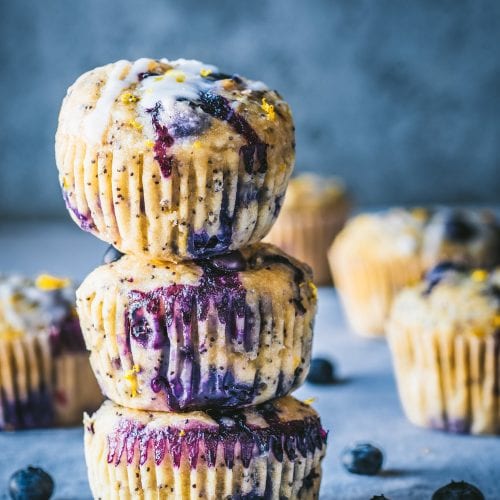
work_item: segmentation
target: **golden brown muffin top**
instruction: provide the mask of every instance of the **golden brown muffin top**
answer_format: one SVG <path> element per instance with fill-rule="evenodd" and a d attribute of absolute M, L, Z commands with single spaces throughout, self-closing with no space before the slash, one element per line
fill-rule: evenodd
<path fill-rule="evenodd" d="M 209 413 L 202 411 L 193 411 L 180 413 L 172 412 L 157 412 L 137 410 L 119 406 L 107 400 L 93 417 L 86 416 L 86 422 L 87 426 L 92 422 L 98 420 L 100 424 L 104 426 L 108 432 L 112 432 L 116 426 L 116 422 L 123 418 L 142 424 L 152 430 L 173 427 L 177 429 L 188 429 L 194 426 L 202 425 L 215 427 L 220 425 Z M 235 414 L 244 416 L 247 424 L 263 428 L 268 427 L 269 423 L 262 416 L 260 409 L 270 407 L 277 412 L 281 421 L 301 420 L 312 417 L 317 418 L 317 413 L 310 405 L 302 402 L 290 396 L 286 396 L 272 402 L 262 404 L 257 407 L 250 407 L 231 411 Z M 231 420 L 231 412 L 225 409 L 227 421 Z"/>
<path fill-rule="evenodd" d="M 352 218 L 336 238 L 333 246 L 343 246 L 345 250 L 351 248 L 357 255 L 360 250 L 366 251 L 388 260 L 395 256 L 406 256 L 419 255 L 421 244 L 423 228 L 428 217 L 428 212 L 422 209 L 407 210 L 396 208 L 377 213 L 363 213 Z"/>
<path fill-rule="evenodd" d="M 291 178 L 289 182 L 282 210 L 285 211 L 295 211 L 305 209 L 311 210 L 327 208 L 331 208 L 347 202 L 346 192 L 344 184 L 339 178 L 333 177 L 324 177 L 317 175 L 308 173 L 299 175 Z"/>
<path fill-rule="evenodd" d="M 490 271 L 479 268 L 471 269 L 451 263 L 443 263 L 429 271 L 424 281 L 414 286 L 404 289 L 395 299 L 389 321 L 392 331 L 402 331 L 406 328 L 416 329 L 429 334 L 437 333 L 443 336 L 472 335 L 481 338 L 498 334 L 500 330 L 500 268 Z"/>

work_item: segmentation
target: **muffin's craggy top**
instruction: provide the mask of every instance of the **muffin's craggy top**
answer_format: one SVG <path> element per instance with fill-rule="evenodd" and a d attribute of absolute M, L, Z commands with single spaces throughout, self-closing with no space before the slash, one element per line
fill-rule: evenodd
<path fill-rule="evenodd" d="M 428 218 L 427 211 L 419 209 L 409 211 L 402 209 L 392 209 L 385 212 L 359 215 L 350 220 L 343 230 L 337 237 L 336 241 L 354 250 L 363 248 L 367 252 L 372 252 L 379 257 L 389 259 L 395 255 L 409 256 L 418 254 L 421 246 L 421 236 L 424 225 Z"/>
<path fill-rule="evenodd" d="M 340 179 L 333 177 L 326 178 L 312 174 L 302 174 L 290 179 L 283 205 L 283 211 L 298 211 L 304 209 L 318 210 L 321 209 L 330 209 L 339 205 L 347 203 L 347 199 L 345 187 L 343 183 Z"/>
<path fill-rule="evenodd" d="M 437 332 L 442 336 L 470 335 L 482 338 L 499 335 L 500 329 L 500 268 L 490 272 L 483 269 L 470 269 L 450 263 L 445 263 L 437 266 L 427 274 L 426 279 L 420 284 L 403 290 L 395 300 L 389 322 L 392 331 L 405 331 L 405 328 L 412 328 L 431 335 Z"/>
<path fill-rule="evenodd" d="M 380 258 L 389 260 L 395 257 L 414 257 L 420 260 L 423 268 L 427 269 L 442 261 L 452 261 L 472 266 L 482 266 L 491 267 L 500 263 L 500 228 L 493 214 L 484 210 L 432 209 L 415 208 L 408 210 L 398 208 L 376 213 L 359 215 L 350 220 L 336 240 L 343 245 L 345 253 L 364 251 Z"/>
<path fill-rule="evenodd" d="M 190 156 L 207 147 L 212 150 L 231 149 L 240 157 L 248 173 L 265 173 L 269 161 L 281 159 L 284 170 L 293 163 L 294 135 L 290 109 L 277 92 L 269 90 L 263 83 L 221 73 L 215 66 L 204 64 L 198 61 L 181 59 L 173 61 L 143 58 L 133 62 L 123 60 L 85 73 L 69 88 L 60 113 L 58 134 L 81 137 L 88 145 L 100 145 L 104 151 L 127 149 L 134 153 L 153 151 L 163 177 L 169 177 L 178 160 L 188 160 Z"/>
<path fill-rule="evenodd" d="M 322 450 L 326 443 L 327 433 L 322 427 L 317 413 L 308 405 L 288 396 L 272 402 L 242 410 L 230 411 L 191 412 L 183 414 L 164 412 L 146 412 L 124 408 L 107 401 L 94 416 L 85 418 L 85 426 L 89 436 L 98 435 L 104 436 L 108 441 L 107 462 L 117 464 L 125 460 L 130 464 L 137 460 L 142 466 L 151 456 L 159 466 L 167 455 L 171 456 L 174 466 L 179 467 L 183 459 L 188 459 L 191 468 L 195 468 L 201 457 L 212 468 L 222 460 L 228 468 L 232 468 L 235 460 L 240 459 L 246 468 L 253 458 L 272 451 L 276 460 L 282 462 L 285 455 L 292 461 L 299 456 L 305 457 L 316 450 Z"/>
<path fill-rule="evenodd" d="M 16 275 L 0 276 L 0 340 L 9 341 L 18 339 L 28 335 L 48 335 L 55 354 L 65 351 L 84 351 L 84 345 L 75 308 L 75 288 L 69 279 L 56 277 L 48 275 L 40 275 L 36 280 Z"/>

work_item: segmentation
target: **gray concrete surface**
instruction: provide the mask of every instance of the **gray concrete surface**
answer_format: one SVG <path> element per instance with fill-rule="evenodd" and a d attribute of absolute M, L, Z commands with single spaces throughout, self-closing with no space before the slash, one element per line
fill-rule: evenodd
<path fill-rule="evenodd" d="M 294 394 L 301 399 L 316 397 L 314 407 L 321 413 L 325 428 L 330 430 L 328 452 L 323 465 L 324 475 L 320 500 L 369 500 L 373 495 L 383 493 L 391 500 L 429 500 L 434 490 L 452 479 L 469 481 L 481 488 L 487 500 L 498 500 L 500 496 L 500 438 L 459 436 L 417 428 L 406 421 L 400 408 L 395 388 L 387 346 L 383 340 L 370 341 L 354 337 L 346 327 L 333 289 L 321 289 L 314 345 L 315 354 L 331 356 L 336 362 L 343 383 L 328 387 L 320 387 L 307 384 Z M 0 272 L 13 271 L 32 273 L 42 270 L 83 278 L 99 261 L 105 246 L 68 223 L 62 224 L 17 225 L 0 225 Z M 29 464 L 37 464 L 47 469 L 55 478 L 57 486 L 55 499 L 81 500 L 90 498 L 82 449 L 82 432 L 78 429 L 0 433 L 0 493 L 12 471 Z M 357 441 L 369 441 L 379 445 L 385 452 L 386 460 L 383 472 L 377 477 L 355 476 L 344 471 L 339 462 L 339 454 L 346 445 Z"/>
<path fill-rule="evenodd" d="M 198 58 L 213 63 L 230 72 L 234 71 L 266 81 L 290 100 L 297 124 L 297 169 L 341 174 L 361 204 L 500 202 L 500 59 L 497 52 L 500 45 L 500 2 L 493 0 L 424 0 L 409 2 L 397 0 L 257 0 L 249 1 L 221 0 L 150 0 L 142 3 L 134 0 L 0 0 L 0 216 L 63 216 L 64 210 L 54 171 L 53 139 L 60 102 L 67 88 L 83 71 L 119 59 L 145 56 Z"/>

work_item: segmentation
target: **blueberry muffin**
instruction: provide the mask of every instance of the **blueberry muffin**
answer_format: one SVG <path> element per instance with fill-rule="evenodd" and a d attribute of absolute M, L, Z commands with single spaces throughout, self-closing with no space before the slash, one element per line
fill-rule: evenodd
<path fill-rule="evenodd" d="M 403 287 L 419 281 L 428 270 L 440 262 L 449 261 L 465 265 L 490 268 L 500 263 L 500 229 L 493 215 L 486 211 L 439 208 L 432 210 L 418 208 L 411 210 L 393 209 L 379 214 L 361 215 L 351 220 L 333 244 L 329 252 L 329 258 L 336 285 L 350 324 L 356 332 L 366 335 L 383 334 L 385 322 L 395 294 Z"/>
<path fill-rule="evenodd" d="M 139 254 L 163 260 L 181 261 L 229 252 L 263 239 L 277 217 L 294 161 L 294 128 L 290 109 L 277 92 L 269 89 L 261 82 L 222 73 L 215 67 L 191 60 L 156 60 L 143 58 L 133 62 L 123 60 L 85 73 L 70 87 L 62 105 L 56 137 L 56 157 L 63 194 L 71 216 L 81 228 L 112 244 L 124 253 Z"/>
<path fill-rule="evenodd" d="M 491 268 L 493 266 L 500 264 L 500 228 L 494 216 L 490 211 L 481 210 L 440 209 L 436 212 L 425 229 L 422 247 L 422 257 L 424 269 L 429 269 L 440 262 L 455 262 L 471 266 Z"/>
<path fill-rule="evenodd" d="M 74 425 L 81 422 L 82 411 L 96 409 L 102 401 L 102 396 L 90 367 L 74 306 L 75 292 L 70 281 L 43 274 L 35 280 L 12 275 L 0 277 L 0 429 L 8 430 L 63 425 Z"/>
<path fill-rule="evenodd" d="M 318 285 L 330 285 L 332 281 L 327 256 L 327 251 L 333 240 L 345 223 L 349 211 L 350 205 L 344 186 L 340 180 L 333 178 L 325 178 L 311 174 L 303 174 L 290 180 L 279 217 L 265 240 L 276 245 L 295 257 L 309 264 L 313 271 L 314 282 Z"/>
<path fill-rule="evenodd" d="M 353 330 L 357 333 L 368 336 L 383 334 L 386 318 L 395 293 L 408 284 L 420 280 L 423 271 L 420 255 L 423 227 L 429 215 L 426 211 L 419 209 L 411 211 L 400 209 L 392 209 L 385 212 L 359 215 L 350 220 L 334 241 L 329 251 L 329 259 L 335 283 L 348 320 Z"/>
<path fill-rule="evenodd" d="M 481 269 L 469 270 L 463 266 L 451 263 L 442 263 L 428 273 L 425 281 L 402 291 L 395 300 L 388 324 L 388 338 L 392 353 L 401 401 L 408 418 L 417 425 L 456 432 L 477 434 L 486 433 L 498 434 L 500 430 L 500 359 L 499 355 L 500 323 L 500 268 L 491 272 Z"/>
<path fill-rule="evenodd" d="M 321 461 L 325 452 L 327 435 L 316 412 L 309 406 L 288 396 L 273 402 L 242 410 L 193 412 L 186 413 L 148 412 L 124 408 L 108 401 L 91 417 L 85 417 L 85 451 L 90 483 L 94 498 L 108 500 L 129 498 L 194 499 L 220 500 L 227 499 L 311 500 L 317 499 L 321 477 Z"/>
<path fill-rule="evenodd" d="M 229 408 L 253 405 L 287 394 L 302 383 L 309 367 L 313 323 L 316 307 L 316 291 L 309 268 L 283 253 L 272 245 L 257 244 L 223 256 L 210 259 L 174 264 L 125 255 L 116 261 L 97 268 L 85 280 L 77 292 L 77 306 L 87 347 L 91 352 L 91 363 L 104 394 L 116 403 L 132 408 L 161 411 L 178 411 L 211 408 Z"/>

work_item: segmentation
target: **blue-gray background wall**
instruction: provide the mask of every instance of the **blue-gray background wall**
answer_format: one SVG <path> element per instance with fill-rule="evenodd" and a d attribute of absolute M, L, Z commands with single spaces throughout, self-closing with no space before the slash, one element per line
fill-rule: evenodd
<path fill-rule="evenodd" d="M 500 2 L 493 0 L 411 0 L 176 0 L 0 0 L 0 213 L 2 217 L 65 216 L 54 165 L 53 142 L 59 105 L 66 89 L 79 74 L 95 66 L 123 58 L 135 59 L 142 56 L 196 58 L 217 64 L 225 70 L 261 79 L 279 90 L 292 105 L 297 125 L 297 171 L 310 170 L 343 176 L 360 205 L 403 204 L 432 202 L 500 203 Z"/>

